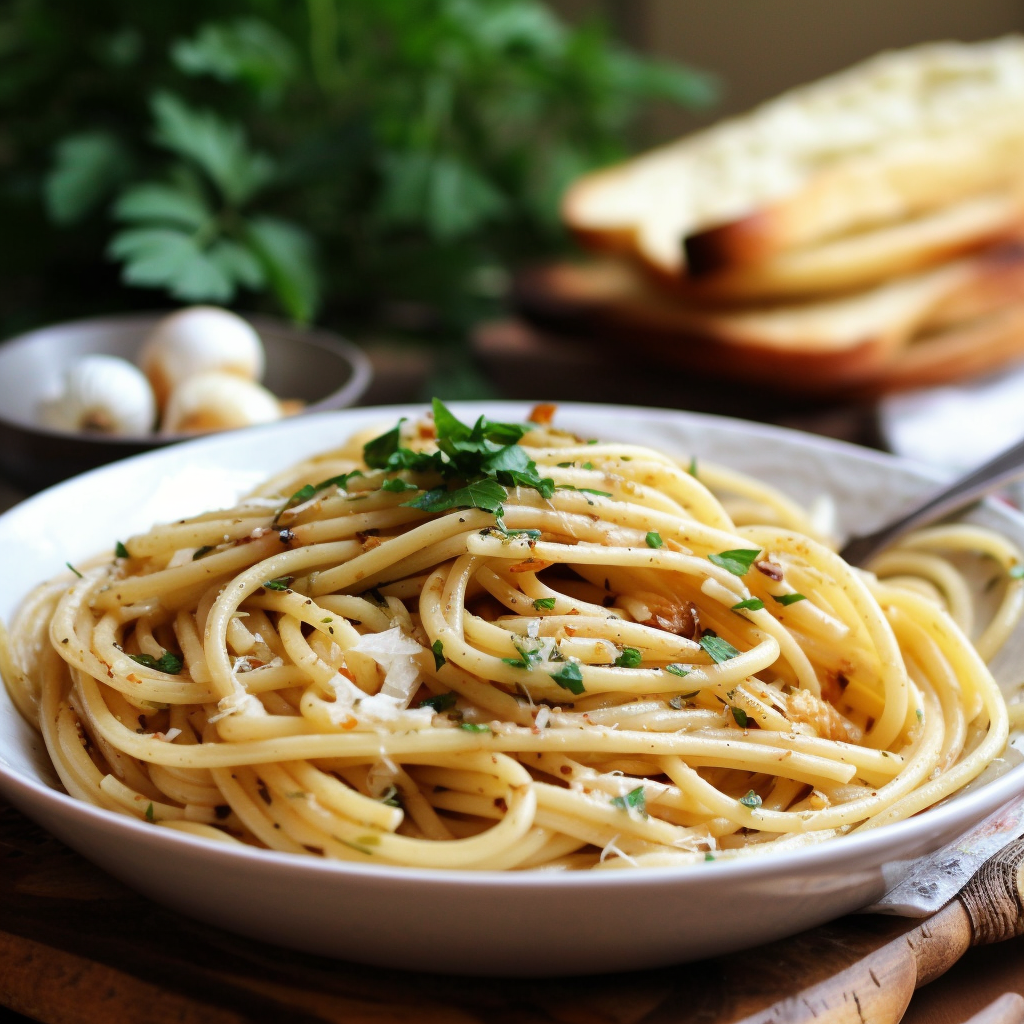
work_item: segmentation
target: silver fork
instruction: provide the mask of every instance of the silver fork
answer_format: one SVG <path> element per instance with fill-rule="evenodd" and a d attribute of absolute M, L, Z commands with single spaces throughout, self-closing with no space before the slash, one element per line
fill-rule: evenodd
<path fill-rule="evenodd" d="M 869 534 L 850 538 L 839 553 L 850 564 L 863 566 L 876 554 L 913 529 L 939 520 L 974 503 L 991 492 L 1019 477 L 1024 476 L 1024 442 L 1023 440 L 941 490 L 896 520 Z"/>

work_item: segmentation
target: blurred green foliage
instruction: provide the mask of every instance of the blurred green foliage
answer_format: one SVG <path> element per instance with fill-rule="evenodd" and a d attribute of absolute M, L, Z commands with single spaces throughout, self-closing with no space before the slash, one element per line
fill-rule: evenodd
<path fill-rule="evenodd" d="M 622 155 L 637 113 L 648 99 L 700 105 L 712 98 L 712 82 L 701 74 L 630 55 L 600 25 L 567 28 L 538 0 L 180 0 L 172 4 L 140 4 L 121 0 L 10 0 L 0 8 L 0 213 L 8 244 L 0 248 L 0 328 L 5 334 L 34 322 L 176 301 L 207 301 L 282 312 L 295 319 L 379 318 L 383 309 L 430 309 L 445 317 L 471 297 L 499 290 L 503 276 L 518 260 L 558 248 L 557 199 L 567 182 L 582 171 Z"/>

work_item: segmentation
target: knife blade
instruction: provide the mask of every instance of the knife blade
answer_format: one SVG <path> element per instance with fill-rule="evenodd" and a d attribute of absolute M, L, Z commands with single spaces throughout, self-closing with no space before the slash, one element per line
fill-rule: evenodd
<path fill-rule="evenodd" d="M 879 901 L 863 909 L 862 913 L 875 913 L 917 918 L 932 915 L 960 892 L 981 865 L 1009 843 L 1024 835 L 1024 793 L 1007 803 L 948 844 L 926 856 L 915 860 L 895 862 L 884 869 L 886 880 L 893 879 L 894 883 Z"/>

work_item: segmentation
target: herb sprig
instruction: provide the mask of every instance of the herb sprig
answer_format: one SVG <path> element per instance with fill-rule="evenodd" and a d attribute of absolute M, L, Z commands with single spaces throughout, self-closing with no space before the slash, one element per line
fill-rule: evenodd
<path fill-rule="evenodd" d="M 441 512 L 459 508 L 480 508 L 501 518 L 509 487 L 521 486 L 535 489 L 545 498 L 553 497 L 555 486 L 553 479 L 540 476 L 535 463 L 518 443 L 529 428 L 524 425 L 494 422 L 481 415 L 472 427 L 463 423 L 436 397 L 432 402 L 438 450 L 430 453 L 415 451 L 402 445 L 400 424 L 364 445 L 364 459 L 369 468 L 390 471 L 405 470 L 439 476 L 442 483 L 402 505 L 430 512 Z"/>

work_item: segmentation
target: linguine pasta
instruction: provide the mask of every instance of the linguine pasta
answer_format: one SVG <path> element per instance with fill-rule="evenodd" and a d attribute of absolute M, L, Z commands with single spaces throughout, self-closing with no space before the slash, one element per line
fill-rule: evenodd
<path fill-rule="evenodd" d="M 465 426 L 436 401 L 433 417 L 360 438 L 281 473 L 229 510 L 213 511 L 130 537 L 109 554 L 33 592 L 0 642 L 0 667 L 17 706 L 39 728 L 62 784 L 73 797 L 165 827 L 221 841 L 358 862 L 463 869 L 592 868 L 675 864 L 807 844 L 900 820 L 935 804 L 973 779 L 1004 750 L 1009 730 L 1006 705 L 986 665 L 1017 623 L 1024 598 L 1020 551 L 993 532 L 962 524 L 920 531 L 865 572 L 845 565 L 802 508 L 755 479 L 632 445 L 581 440 L 551 427 L 544 407 L 526 427 L 481 421 Z M 983 624 L 960 566 L 967 554 L 997 566 L 996 610 Z"/>

